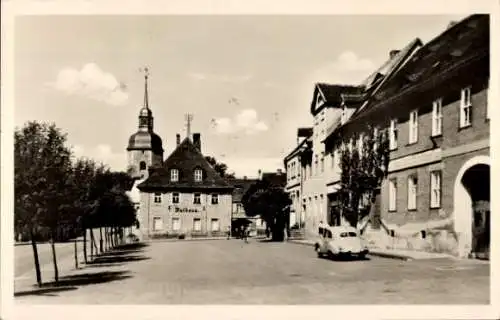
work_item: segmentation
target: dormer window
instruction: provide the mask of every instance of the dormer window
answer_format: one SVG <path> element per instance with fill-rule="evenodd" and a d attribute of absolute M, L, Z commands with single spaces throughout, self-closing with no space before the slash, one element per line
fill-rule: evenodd
<path fill-rule="evenodd" d="M 202 170 L 200 169 L 195 169 L 194 174 L 194 178 L 195 182 L 201 182 L 202 180 L 202 175 L 203 177 Z"/>
<path fill-rule="evenodd" d="M 171 182 L 177 182 L 179 179 L 179 173 L 178 169 L 171 169 L 170 172 L 170 178 Z"/>
<path fill-rule="evenodd" d="M 141 170 L 146 170 L 147 166 L 145 161 L 141 161 L 139 167 L 140 165 L 140 170 L 143 171 Z"/>

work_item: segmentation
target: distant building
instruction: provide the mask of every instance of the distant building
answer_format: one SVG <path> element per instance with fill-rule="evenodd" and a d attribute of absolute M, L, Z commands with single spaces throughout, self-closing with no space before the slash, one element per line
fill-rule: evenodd
<path fill-rule="evenodd" d="M 297 145 L 284 159 L 284 165 L 286 169 L 286 182 L 285 191 L 289 196 L 292 203 L 290 210 L 290 222 L 289 220 L 290 227 L 297 227 L 300 229 L 304 225 L 305 217 L 305 213 L 303 209 L 302 202 L 303 182 L 304 176 L 302 173 L 301 159 L 303 153 L 310 145 L 311 141 L 310 139 L 313 133 L 313 128 L 299 128 L 297 134 Z"/>
<path fill-rule="evenodd" d="M 191 137 L 186 137 L 176 148 L 160 168 L 151 169 L 149 177 L 137 187 L 141 192 L 141 227 L 143 234 L 149 237 L 168 235 L 205 236 L 214 236 L 224 234 L 231 225 L 232 201 L 232 187 L 221 177 L 207 161 L 201 152 L 201 141 L 200 134 L 196 133 Z"/>
<path fill-rule="evenodd" d="M 232 179 L 227 182 L 234 187 L 232 195 L 232 206 L 231 229 L 231 234 L 236 235 L 243 225 L 248 225 L 253 232 L 255 232 L 259 229 L 266 228 L 259 216 L 248 216 L 245 211 L 244 206 L 242 202 L 242 198 L 252 185 L 259 181 L 256 179 L 250 179 L 245 178 L 241 179 Z"/>

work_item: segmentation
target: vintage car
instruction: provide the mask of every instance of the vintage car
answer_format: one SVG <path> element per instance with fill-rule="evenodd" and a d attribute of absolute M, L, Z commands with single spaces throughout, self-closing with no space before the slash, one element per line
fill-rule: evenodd
<path fill-rule="evenodd" d="M 369 251 L 366 245 L 363 244 L 363 240 L 359 236 L 358 232 L 354 227 L 340 226 L 320 226 L 319 231 L 319 236 L 315 243 L 314 248 L 319 257 L 327 256 L 331 258 L 338 256 L 354 256 L 362 259 L 367 255 Z"/>

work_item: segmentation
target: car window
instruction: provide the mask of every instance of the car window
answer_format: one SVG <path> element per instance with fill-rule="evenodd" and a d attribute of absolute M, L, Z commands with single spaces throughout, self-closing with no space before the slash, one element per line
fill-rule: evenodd
<path fill-rule="evenodd" d="M 324 228 L 321 228 L 321 226 L 318 230 L 319 235 L 322 236 L 324 235 Z"/>
<path fill-rule="evenodd" d="M 327 230 L 326 233 L 326 237 L 331 239 L 332 238 L 332 234 L 331 231 Z"/>
<path fill-rule="evenodd" d="M 358 235 L 354 232 L 342 232 L 341 234 L 340 232 L 340 237 L 344 238 L 347 237 L 355 237 Z"/>

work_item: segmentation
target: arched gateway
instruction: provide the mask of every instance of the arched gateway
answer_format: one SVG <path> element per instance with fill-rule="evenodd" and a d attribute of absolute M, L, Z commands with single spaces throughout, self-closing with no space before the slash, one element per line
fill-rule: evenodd
<path fill-rule="evenodd" d="M 460 257 L 466 257 L 489 258 L 490 242 L 490 160 L 488 156 L 477 156 L 466 161 L 458 173 L 455 180 L 454 187 L 454 227 L 458 237 L 458 247 Z"/>

